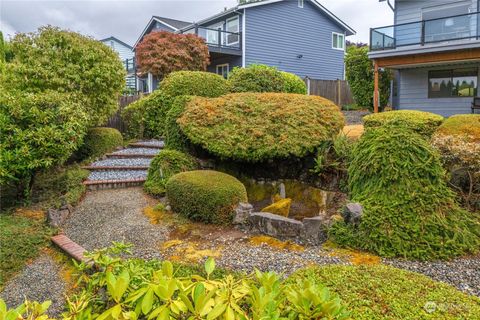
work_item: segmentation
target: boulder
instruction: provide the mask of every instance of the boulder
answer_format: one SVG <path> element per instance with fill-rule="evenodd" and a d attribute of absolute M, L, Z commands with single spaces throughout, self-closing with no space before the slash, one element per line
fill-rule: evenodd
<path fill-rule="evenodd" d="M 303 228 L 301 236 L 302 240 L 308 243 L 316 245 L 320 244 L 326 241 L 328 237 L 328 229 L 331 220 L 323 216 L 316 216 L 318 217 L 306 218 L 303 219 Z"/>
<path fill-rule="evenodd" d="M 302 222 L 292 219 L 284 217 L 274 214 L 266 212 L 255 212 L 250 215 L 248 220 L 251 230 L 266 234 L 275 237 L 281 237 L 296 238 L 300 236 L 302 232 L 303 226 Z"/>
<path fill-rule="evenodd" d="M 286 198 L 275 202 L 272 204 L 266 207 L 261 210 L 262 212 L 266 212 L 278 215 L 285 217 L 289 216 L 290 209 L 292 201 L 290 198 Z"/>
<path fill-rule="evenodd" d="M 253 211 L 253 206 L 249 203 L 240 202 L 238 205 L 235 209 L 235 216 L 233 222 L 233 224 L 246 224 L 250 215 Z"/>
<path fill-rule="evenodd" d="M 69 216 L 70 215 L 70 211 L 67 207 L 66 209 L 48 209 L 47 212 L 47 221 L 50 225 L 51 226 L 57 228 L 64 224 L 64 223 Z"/>
<path fill-rule="evenodd" d="M 356 225 L 360 224 L 363 214 L 363 206 L 359 203 L 349 203 L 343 208 L 342 212 L 342 216 L 343 216 L 345 222 L 348 223 Z"/>

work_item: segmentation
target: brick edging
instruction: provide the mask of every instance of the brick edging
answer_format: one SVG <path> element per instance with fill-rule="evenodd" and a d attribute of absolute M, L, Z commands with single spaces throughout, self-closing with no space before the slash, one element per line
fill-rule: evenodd
<path fill-rule="evenodd" d="M 67 254 L 76 260 L 80 262 L 91 263 L 84 255 L 86 251 L 85 249 L 73 241 L 65 235 L 64 234 L 60 234 L 55 236 L 51 237 L 51 241 Z"/>
<path fill-rule="evenodd" d="M 145 182 L 146 180 L 146 178 L 135 178 L 137 179 L 133 179 L 111 180 L 87 180 L 82 183 L 85 185 L 95 185 L 104 184 L 123 183 L 134 183 Z"/>

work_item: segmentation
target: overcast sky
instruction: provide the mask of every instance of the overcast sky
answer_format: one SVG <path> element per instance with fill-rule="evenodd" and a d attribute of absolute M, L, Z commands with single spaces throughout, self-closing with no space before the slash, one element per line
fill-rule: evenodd
<path fill-rule="evenodd" d="M 152 15 L 156 15 L 189 21 L 197 21 L 222 11 L 224 7 L 231 7 L 237 4 L 237 0 L 153 0 L 147 1 L 139 0 L 135 1 L 129 0 L 67 0 L 55 1 L 33 0 L 28 1 L 16 0 L 0 0 L 0 30 L 7 35 L 12 35 L 16 32 L 28 32 L 36 30 L 40 26 L 50 24 L 75 31 L 101 39 L 112 35 L 130 44 L 134 43 L 148 22 Z M 318 0 L 322 4 L 357 31 L 357 35 L 347 38 L 352 41 L 368 42 L 369 28 L 393 24 L 392 12 L 385 3 L 381 3 L 377 0 Z"/>

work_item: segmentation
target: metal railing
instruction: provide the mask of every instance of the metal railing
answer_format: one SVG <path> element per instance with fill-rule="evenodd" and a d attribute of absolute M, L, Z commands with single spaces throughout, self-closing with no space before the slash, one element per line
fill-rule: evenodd
<path fill-rule="evenodd" d="M 370 51 L 376 51 L 393 49 L 404 46 L 423 45 L 449 41 L 470 40 L 478 40 L 480 35 L 479 31 L 480 23 L 480 12 L 471 13 L 427 20 L 423 20 L 416 22 L 400 24 L 376 28 L 370 30 Z"/>
<path fill-rule="evenodd" d="M 216 29 L 196 26 L 184 31 L 181 33 L 188 34 L 195 34 L 204 39 L 206 44 L 211 47 L 225 48 L 230 49 L 241 50 L 241 32 L 232 32 L 226 31 L 220 28 Z"/>

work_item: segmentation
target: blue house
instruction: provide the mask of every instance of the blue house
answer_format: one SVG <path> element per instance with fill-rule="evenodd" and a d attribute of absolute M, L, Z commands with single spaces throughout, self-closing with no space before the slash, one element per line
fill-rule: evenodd
<path fill-rule="evenodd" d="M 134 56 L 133 47 L 126 43 L 113 36 L 104 39 L 98 40 L 108 46 L 118 54 L 126 70 L 127 70 L 126 83 L 127 88 L 134 90 L 136 89 L 136 85 L 135 81 L 136 81 L 135 73 L 134 60 Z"/>
<path fill-rule="evenodd" d="M 355 31 L 316 0 L 264 0 L 262 1 L 241 1 L 237 6 L 205 19 L 195 22 L 188 22 L 153 16 L 135 44 L 134 49 L 146 34 L 160 30 L 165 30 L 178 33 L 196 34 L 204 39 L 209 48 L 211 61 L 208 71 L 225 76 L 235 67 L 243 67 L 253 64 L 263 64 L 274 66 L 283 71 L 294 73 L 301 77 L 309 77 L 313 79 L 331 80 L 344 79 L 344 68 L 345 40 L 347 36 L 355 34 Z M 158 81 L 150 75 L 146 79 L 146 91 L 151 91 L 158 85 Z"/>
<path fill-rule="evenodd" d="M 379 0 L 389 4 L 394 13 L 393 25 L 371 29 L 369 57 L 373 60 L 376 68 L 387 68 L 394 71 L 396 83 L 393 98 L 393 107 L 398 110 L 411 109 L 431 112 L 446 116 L 462 113 L 471 113 L 474 97 L 478 96 L 478 85 L 480 70 L 480 0 Z M 378 106 L 378 89 L 375 93 L 376 109 Z"/>

